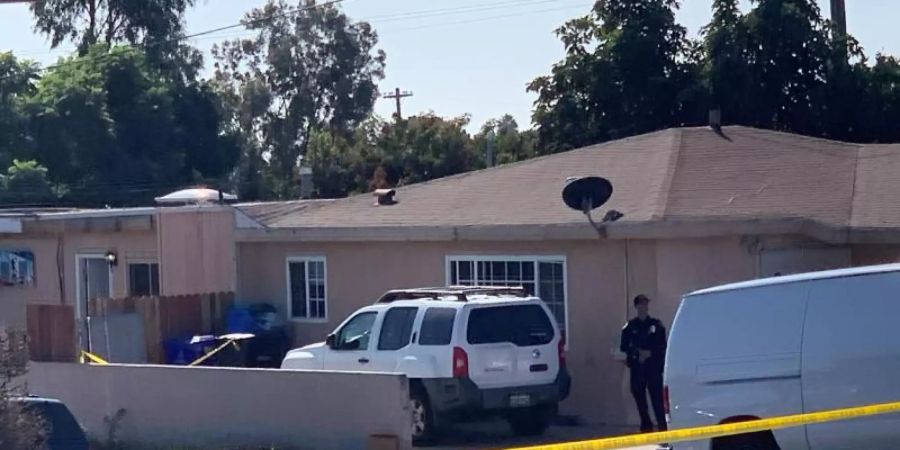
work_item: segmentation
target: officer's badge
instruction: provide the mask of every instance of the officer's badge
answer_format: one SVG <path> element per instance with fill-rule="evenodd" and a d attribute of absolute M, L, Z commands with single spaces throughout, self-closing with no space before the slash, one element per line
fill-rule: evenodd
<path fill-rule="evenodd" d="M 650 330 L 650 334 L 654 334 L 656 332 L 656 328 L 655 325 L 651 325 Z"/>

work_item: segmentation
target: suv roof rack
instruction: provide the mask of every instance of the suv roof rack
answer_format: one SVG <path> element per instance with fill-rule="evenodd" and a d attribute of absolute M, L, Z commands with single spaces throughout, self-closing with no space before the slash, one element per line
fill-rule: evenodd
<path fill-rule="evenodd" d="M 401 300 L 414 300 L 418 299 L 433 300 L 439 300 L 445 297 L 455 297 L 457 301 L 465 302 L 468 301 L 468 296 L 477 295 L 507 295 L 521 297 L 527 296 L 527 293 L 523 287 L 489 286 L 449 286 L 445 287 L 432 287 L 391 290 L 382 295 L 376 302 L 377 304 L 384 303 L 389 303 Z"/>

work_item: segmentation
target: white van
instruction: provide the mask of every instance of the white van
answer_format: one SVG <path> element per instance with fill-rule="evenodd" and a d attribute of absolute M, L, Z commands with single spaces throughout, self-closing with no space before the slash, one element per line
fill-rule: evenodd
<path fill-rule="evenodd" d="M 900 400 L 900 264 L 895 264 L 779 277 L 728 285 L 694 292 L 684 297 L 672 326 L 665 370 L 671 429 L 734 422 L 805 412 L 811 412 Z M 677 450 L 863 449 L 872 450 L 900 449 L 900 415 L 894 414 L 716 439 L 674 445 Z"/>

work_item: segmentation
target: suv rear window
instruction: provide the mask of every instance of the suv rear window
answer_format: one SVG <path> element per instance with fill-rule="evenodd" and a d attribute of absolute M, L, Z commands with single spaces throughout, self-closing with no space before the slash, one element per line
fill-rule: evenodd
<path fill-rule="evenodd" d="M 544 310 L 538 305 L 517 305 L 474 309 L 470 312 L 467 333 L 468 344 L 484 344 L 510 342 L 518 346 L 528 346 L 545 345 L 551 342 L 554 336 L 554 331 L 550 320 Z"/>

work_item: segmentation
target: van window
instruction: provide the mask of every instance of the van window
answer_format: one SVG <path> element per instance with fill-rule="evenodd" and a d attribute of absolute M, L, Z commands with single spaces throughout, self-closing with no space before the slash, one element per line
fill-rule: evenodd
<path fill-rule="evenodd" d="M 397 350 L 402 348 L 409 344 L 414 321 L 417 313 L 417 308 L 413 307 L 399 307 L 390 309 L 385 316 L 379 337 L 378 350 Z"/>
<path fill-rule="evenodd" d="M 451 308 L 429 308 L 426 312 L 422 322 L 421 330 L 419 340 L 419 345 L 447 345 L 451 342 L 453 326 L 455 320 L 456 310 Z"/>
<path fill-rule="evenodd" d="M 474 309 L 470 312 L 467 331 L 467 339 L 469 344 L 484 344 L 509 342 L 519 346 L 527 346 L 544 345 L 550 343 L 554 336 L 554 331 L 551 323 L 543 308 L 537 305 L 517 305 Z"/>

